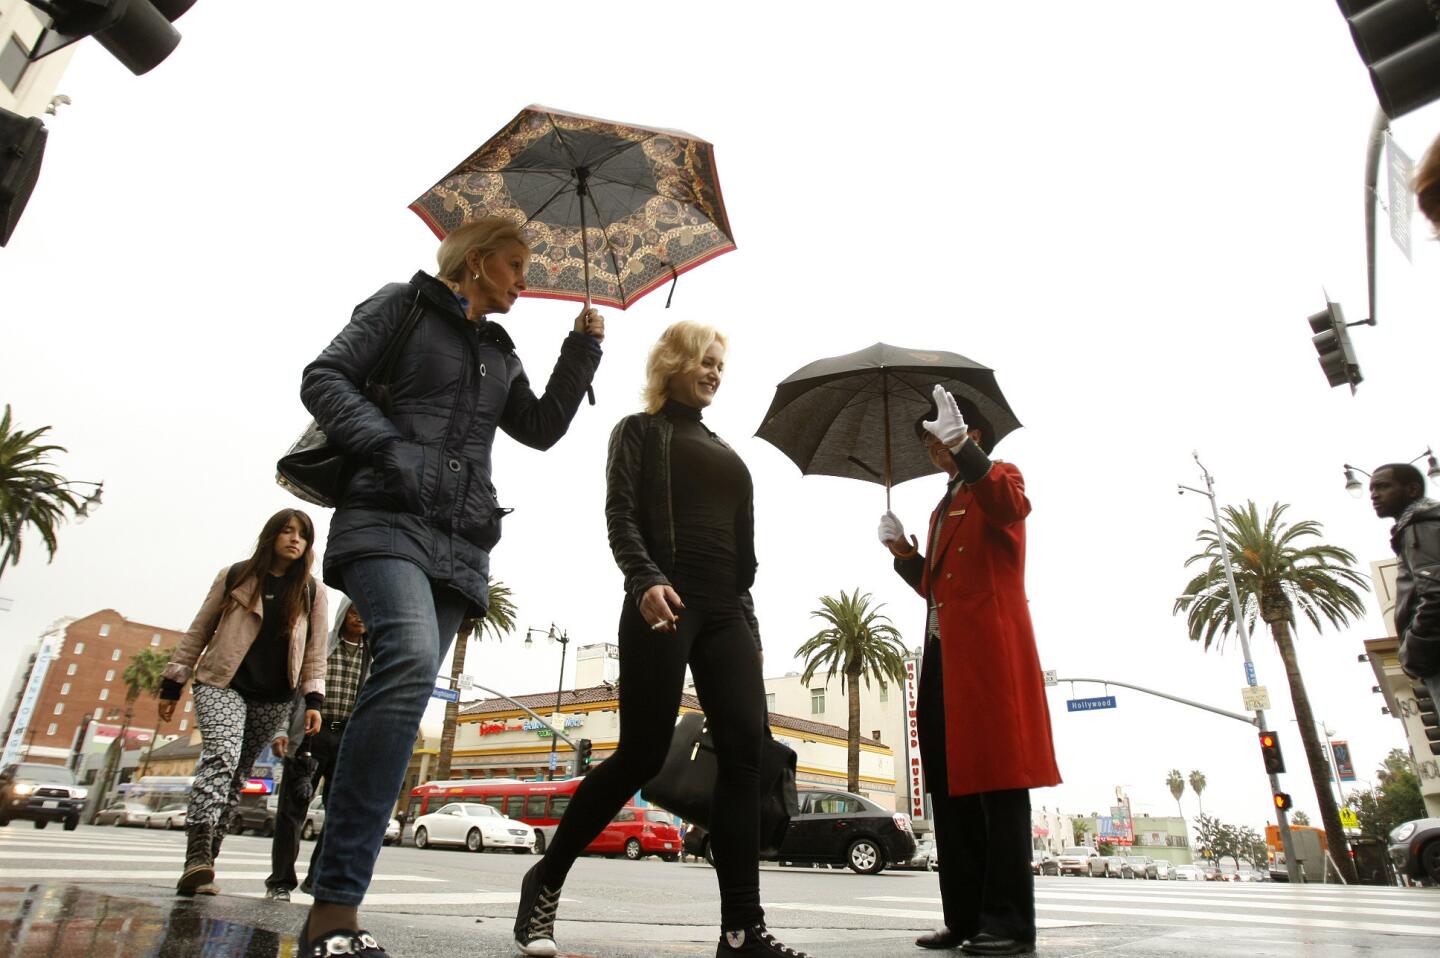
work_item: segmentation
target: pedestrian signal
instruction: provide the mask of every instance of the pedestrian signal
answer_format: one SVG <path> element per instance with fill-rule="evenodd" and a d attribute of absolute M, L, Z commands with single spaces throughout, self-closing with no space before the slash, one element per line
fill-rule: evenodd
<path fill-rule="evenodd" d="M 1260 731 L 1259 737 L 1265 769 L 1268 774 L 1280 774 L 1285 772 L 1285 766 L 1279 743 L 1278 736 L 1272 731 Z"/>
<path fill-rule="evenodd" d="M 576 774 L 582 774 L 587 771 L 591 763 L 592 741 L 588 739 L 580 739 L 576 745 Z"/>
<path fill-rule="evenodd" d="M 1289 811 L 1293 806 L 1291 797 L 1288 793 L 1280 792 L 1274 792 L 1273 797 L 1274 803 L 1276 808 L 1283 811 Z"/>

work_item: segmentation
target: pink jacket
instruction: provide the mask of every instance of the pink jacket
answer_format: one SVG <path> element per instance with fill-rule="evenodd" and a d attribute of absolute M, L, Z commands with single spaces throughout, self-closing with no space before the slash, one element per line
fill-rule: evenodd
<path fill-rule="evenodd" d="M 240 604 L 225 611 L 225 580 L 230 567 L 226 566 L 219 571 L 202 605 L 164 672 L 164 678 L 184 684 L 193 676 L 197 681 L 222 688 L 227 687 L 260 631 L 263 613 L 261 600 L 253 577 L 238 582 L 230 593 Z M 312 577 L 315 588 L 315 599 L 307 615 L 301 615 L 294 624 L 289 647 L 289 680 L 300 694 L 325 691 L 327 620 L 327 599 L 325 589 Z"/>

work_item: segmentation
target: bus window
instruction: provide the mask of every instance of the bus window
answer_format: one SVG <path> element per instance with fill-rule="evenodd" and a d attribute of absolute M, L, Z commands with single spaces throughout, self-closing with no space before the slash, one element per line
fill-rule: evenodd
<path fill-rule="evenodd" d="M 483 798 L 483 804 L 487 805 L 494 809 L 497 813 L 504 814 L 505 796 L 493 795 Z"/>
<path fill-rule="evenodd" d="M 529 796 L 526 802 L 524 815 L 523 817 L 531 819 L 544 819 L 546 810 L 547 800 L 547 796 L 542 794 Z"/>
<path fill-rule="evenodd" d="M 572 796 L 557 794 L 551 796 L 549 808 L 549 818 L 556 821 L 562 817 L 570 802 Z"/>
<path fill-rule="evenodd" d="M 425 799 L 422 797 L 416 797 L 411 800 L 407 816 L 408 821 L 412 822 L 424 812 Z"/>

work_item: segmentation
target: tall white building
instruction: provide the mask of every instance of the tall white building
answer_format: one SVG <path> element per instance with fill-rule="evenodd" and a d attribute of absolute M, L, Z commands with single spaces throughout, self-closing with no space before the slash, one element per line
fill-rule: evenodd
<path fill-rule="evenodd" d="M 24 0 L 0 0 L 0 108 L 25 116 L 38 116 L 44 113 L 55 95 L 62 75 L 78 43 L 37 61 L 30 63 L 28 56 L 39 37 L 47 18 Z"/>

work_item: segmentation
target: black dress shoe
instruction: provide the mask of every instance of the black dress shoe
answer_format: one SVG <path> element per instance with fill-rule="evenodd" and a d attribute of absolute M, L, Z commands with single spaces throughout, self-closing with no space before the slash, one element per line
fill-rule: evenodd
<path fill-rule="evenodd" d="M 939 950 L 959 947 L 964 940 L 963 936 L 956 933 L 947 927 L 941 927 L 916 939 L 916 945 L 923 948 Z"/>
<path fill-rule="evenodd" d="M 1006 956 L 1035 953 L 1035 943 L 997 937 L 988 933 L 982 932 L 967 940 L 961 947 L 962 953 L 970 955 L 993 956 Z"/>

